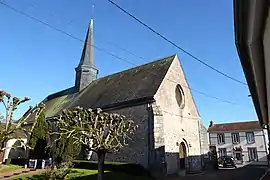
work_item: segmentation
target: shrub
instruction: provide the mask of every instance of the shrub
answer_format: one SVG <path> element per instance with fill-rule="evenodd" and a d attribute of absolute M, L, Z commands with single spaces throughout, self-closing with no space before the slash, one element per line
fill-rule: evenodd
<path fill-rule="evenodd" d="M 12 159 L 10 158 L 5 161 L 9 160 L 9 164 L 17 165 L 21 166 L 25 166 L 23 165 L 27 164 L 28 160 L 26 159 Z"/>
<path fill-rule="evenodd" d="M 104 170 L 107 171 L 119 172 L 127 174 L 133 176 L 149 176 L 150 174 L 145 168 L 138 164 L 128 164 L 116 162 L 105 162 L 104 165 Z M 86 161 L 76 160 L 72 163 L 74 163 L 74 168 L 83 169 L 85 169 L 98 170 L 98 166 L 97 162 L 90 161 Z"/>
<path fill-rule="evenodd" d="M 44 174 L 44 175 L 43 179 L 46 180 L 64 180 L 66 179 L 68 174 L 70 173 L 72 169 L 71 170 L 72 166 L 72 163 L 68 162 L 64 162 L 64 163 L 59 164 L 57 168 L 56 166 L 54 169 L 47 170 Z"/>
<path fill-rule="evenodd" d="M 8 165 L 11 163 L 11 158 L 9 158 L 5 160 L 5 164 Z"/>
<path fill-rule="evenodd" d="M 79 155 L 81 148 L 81 146 L 77 144 L 74 144 L 74 140 L 75 141 L 72 137 L 66 138 L 68 137 L 63 137 L 65 138 L 61 138 L 56 142 L 55 147 L 55 153 L 54 153 L 57 164 L 60 164 L 64 162 L 70 162 L 76 157 Z"/>

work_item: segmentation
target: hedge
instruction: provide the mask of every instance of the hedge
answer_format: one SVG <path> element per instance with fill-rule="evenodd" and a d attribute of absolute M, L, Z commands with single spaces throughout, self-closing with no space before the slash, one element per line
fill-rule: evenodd
<path fill-rule="evenodd" d="M 129 175 L 136 176 L 150 176 L 150 174 L 145 168 L 138 164 L 130 164 L 115 162 L 105 162 L 104 165 L 104 170 L 107 171 L 119 172 L 123 172 Z M 97 162 L 91 161 L 74 160 L 74 168 L 83 169 L 85 169 L 98 170 L 98 166 Z"/>

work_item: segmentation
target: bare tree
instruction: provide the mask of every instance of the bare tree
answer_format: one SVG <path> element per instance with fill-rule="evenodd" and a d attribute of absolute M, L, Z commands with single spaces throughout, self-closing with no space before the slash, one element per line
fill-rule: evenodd
<path fill-rule="evenodd" d="M 0 133 L 0 152 L 3 151 L 8 140 L 12 139 L 16 139 L 20 140 L 23 146 L 27 146 L 27 144 L 23 142 L 21 138 L 18 134 L 19 130 L 28 133 L 30 136 L 37 122 L 37 120 L 41 112 L 44 110 L 45 106 L 44 104 L 40 104 L 33 108 L 34 107 L 29 107 L 29 108 L 19 120 L 15 121 L 13 118 L 15 111 L 17 110 L 20 105 L 30 100 L 31 99 L 26 97 L 22 99 L 20 99 L 17 97 L 13 97 L 8 93 L 2 90 L 0 90 L 0 102 L 4 107 L 4 115 L 0 115 L 0 120 L 1 118 L 0 125 L 1 130 Z M 31 127 L 26 127 L 29 117 L 33 117 L 33 119 L 31 122 Z M 26 136 L 27 138 L 27 133 Z"/>
<path fill-rule="evenodd" d="M 127 139 L 130 139 L 130 135 L 134 133 L 137 127 L 132 120 L 127 120 L 125 116 L 113 113 L 108 113 L 104 112 L 100 109 L 93 110 L 91 109 L 85 109 L 77 106 L 74 110 L 65 110 L 58 116 L 57 121 L 57 126 L 59 138 L 64 137 L 71 137 L 75 139 L 74 143 L 82 144 L 86 147 L 88 151 L 92 151 L 97 153 L 98 157 L 98 180 L 102 180 L 104 173 L 104 162 L 106 153 L 111 152 L 119 151 L 122 147 L 127 145 Z"/>

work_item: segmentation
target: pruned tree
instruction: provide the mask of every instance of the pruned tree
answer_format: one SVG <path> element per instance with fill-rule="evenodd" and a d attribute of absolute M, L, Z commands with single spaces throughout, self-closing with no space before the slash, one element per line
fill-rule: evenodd
<path fill-rule="evenodd" d="M 14 114 L 20 105 L 30 100 L 31 99 L 26 97 L 22 99 L 20 99 L 17 97 L 12 97 L 11 94 L 7 93 L 6 91 L 0 90 L 0 102 L 4 107 L 4 115 L 0 115 L 1 116 L 0 127 L 0 152 L 3 151 L 8 140 L 12 139 L 16 139 L 20 140 L 23 146 L 27 146 L 27 144 L 23 142 L 21 137 L 18 134 L 19 130 L 24 132 L 29 134 L 30 136 L 34 128 L 38 121 L 37 120 L 40 115 L 43 111 L 45 107 L 45 105 L 41 103 L 33 108 L 34 107 L 29 107 L 29 108 L 23 115 L 23 116 L 16 121 L 14 119 Z M 31 127 L 25 127 L 28 122 L 29 117 L 32 117 L 33 115 L 33 119 L 31 123 Z M 26 135 L 27 138 L 27 134 Z"/>
<path fill-rule="evenodd" d="M 57 127 L 60 140 L 62 136 L 63 137 L 71 137 L 74 139 L 74 143 L 82 144 L 90 151 L 96 152 L 98 157 L 98 180 L 102 180 L 104 173 L 104 162 L 106 153 L 118 151 L 123 147 L 128 145 L 127 140 L 130 139 L 130 135 L 134 133 L 137 127 L 132 120 L 127 120 L 125 116 L 113 113 L 108 113 L 104 112 L 100 109 L 93 110 L 91 109 L 86 109 L 79 107 L 74 108 L 76 109 L 69 110 L 65 110 L 58 116 L 57 121 Z"/>

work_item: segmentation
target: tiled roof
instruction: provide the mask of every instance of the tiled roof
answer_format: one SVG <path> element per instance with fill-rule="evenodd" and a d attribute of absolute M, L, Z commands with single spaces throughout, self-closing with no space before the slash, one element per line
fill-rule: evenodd
<path fill-rule="evenodd" d="M 213 124 L 211 128 L 210 126 L 208 129 L 208 132 L 225 131 L 238 131 L 255 130 L 262 129 L 260 125 L 259 121 L 248 121 L 246 122 L 239 122 L 231 123 L 217 124 Z"/>
<path fill-rule="evenodd" d="M 144 98 L 153 97 L 157 91 L 165 76 L 176 55 L 171 56 L 167 57 L 136 67 L 98 79 L 94 81 L 87 87 L 83 90 L 77 93 L 74 88 L 70 88 L 53 94 L 48 96 L 43 102 L 46 106 L 45 111 L 46 117 L 52 117 L 58 114 L 61 110 L 74 107 L 79 106 L 86 108 L 101 108 L 110 105 Z"/>

